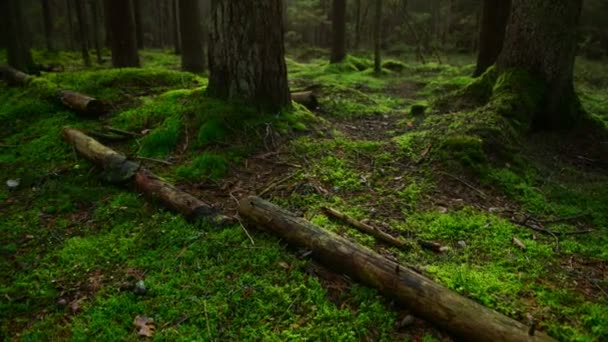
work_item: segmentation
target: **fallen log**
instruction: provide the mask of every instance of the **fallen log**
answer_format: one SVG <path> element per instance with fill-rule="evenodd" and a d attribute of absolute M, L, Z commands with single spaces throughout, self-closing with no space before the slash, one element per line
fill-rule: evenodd
<path fill-rule="evenodd" d="M 0 74 L 3 80 L 4 80 L 10 85 L 24 85 L 33 77 L 14 68 L 8 65 L 0 65 Z"/>
<path fill-rule="evenodd" d="M 314 95 L 312 91 L 305 91 L 301 92 L 295 92 L 291 94 L 291 97 L 294 102 L 298 103 L 303 105 L 310 110 L 312 110 L 316 109 L 319 105 L 317 98 Z"/>
<path fill-rule="evenodd" d="M 391 297 L 411 309 L 413 313 L 466 340 L 483 341 L 555 341 L 544 333 L 534 331 L 523 324 L 479 304 L 456 293 L 405 267 L 332 233 L 328 232 L 289 212 L 257 197 L 247 197 L 240 202 L 239 215 L 248 222 L 262 229 L 278 235 L 289 243 L 312 251 L 312 256 L 332 269 L 350 276 L 368 285 L 376 288 L 384 294 Z"/>
<path fill-rule="evenodd" d="M 140 191 L 150 198 L 158 200 L 171 209 L 181 214 L 190 220 L 207 219 L 215 224 L 222 225 L 234 223 L 234 219 L 220 214 L 216 209 L 193 196 L 158 178 L 137 163 L 129 160 L 123 155 L 105 146 L 77 129 L 64 128 L 62 132 L 63 137 L 66 141 L 74 146 L 76 150 L 86 158 L 104 170 L 104 178 L 111 183 L 122 183 L 132 180 Z"/>
<path fill-rule="evenodd" d="M 322 208 L 326 214 L 333 217 L 341 220 L 356 228 L 358 230 L 364 233 L 368 234 L 381 241 L 395 247 L 402 249 L 408 249 L 409 245 L 404 241 L 397 238 L 374 227 L 363 222 L 357 220 L 335 209 L 327 207 Z"/>
<path fill-rule="evenodd" d="M 60 91 L 60 99 L 63 104 L 67 107 L 73 110 L 82 115 L 91 116 L 98 116 L 104 114 L 105 108 L 103 102 L 87 95 L 82 94 L 77 92 L 66 90 Z"/>

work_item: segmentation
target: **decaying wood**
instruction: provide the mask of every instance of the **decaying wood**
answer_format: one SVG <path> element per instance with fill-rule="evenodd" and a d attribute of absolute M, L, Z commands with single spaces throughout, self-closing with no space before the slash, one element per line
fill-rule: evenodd
<path fill-rule="evenodd" d="M 383 242 L 395 247 L 402 249 L 408 249 L 409 245 L 405 242 L 370 225 L 355 219 L 335 209 L 327 207 L 322 208 L 326 214 L 333 217 L 341 220 L 347 223 L 362 232 L 370 235 Z"/>
<path fill-rule="evenodd" d="M 90 116 L 98 116 L 104 113 L 105 110 L 103 102 L 87 95 L 82 94 L 77 92 L 67 90 L 63 90 L 60 94 L 60 99 L 63 104 L 67 107 L 75 111 L 80 114 Z"/>
<path fill-rule="evenodd" d="M 2 79 L 10 85 L 24 85 L 33 77 L 14 68 L 8 65 L 0 65 L 0 75 Z"/>
<path fill-rule="evenodd" d="M 528 327 L 523 324 L 485 307 L 452 291 L 409 269 L 332 233 L 326 231 L 291 213 L 257 197 L 249 197 L 242 200 L 239 207 L 239 215 L 248 222 L 269 232 L 276 234 L 289 243 L 312 251 L 312 256 L 335 271 L 346 274 L 368 285 L 376 288 L 386 295 L 392 297 L 409 308 L 417 316 L 434 323 L 464 340 L 485 341 L 554 341 L 550 336 L 540 332 L 535 332 L 534 336 L 530 336 Z"/>
<path fill-rule="evenodd" d="M 297 92 L 291 93 L 291 97 L 294 102 L 301 104 L 307 108 L 311 110 L 312 110 L 316 109 L 319 105 L 318 101 L 316 97 L 313 93 L 312 91 L 303 91 L 301 92 Z"/>
<path fill-rule="evenodd" d="M 104 169 L 104 177 L 111 183 L 121 183 L 133 180 L 138 189 L 150 198 L 158 200 L 171 209 L 183 215 L 190 220 L 205 218 L 216 224 L 222 225 L 235 222 L 232 218 L 219 214 L 216 209 L 193 196 L 158 178 L 135 162 L 129 160 L 123 155 L 105 146 L 77 129 L 64 128 L 62 133 L 65 140 L 74 146 L 77 151 L 87 159 Z"/>

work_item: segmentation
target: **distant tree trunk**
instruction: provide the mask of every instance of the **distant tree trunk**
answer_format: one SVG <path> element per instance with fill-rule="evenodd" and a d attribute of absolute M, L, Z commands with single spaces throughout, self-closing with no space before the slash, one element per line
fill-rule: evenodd
<path fill-rule="evenodd" d="M 110 20 L 110 14 L 109 16 L 110 8 L 109 9 L 110 4 L 109 1 L 103 0 L 103 15 L 104 19 L 105 39 L 105 47 L 111 49 L 112 43 L 111 45 L 112 37 L 112 29 L 111 31 L 112 24 Z"/>
<path fill-rule="evenodd" d="M 136 35 L 137 45 L 138 49 L 143 49 L 144 47 L 144 38 L 143 27 L 142 16 L 141 11 L 142 13 L 141 1 L 139 0 L 133 0 L 133 6 L 134 16 L 136 31 Z"/>
<path fill-rule="evenodd" d="M 73 25 L 73 7 L 72 0 L 66 0 L 66 5 L 67 11 L 66 18 L 68 26 L 68 44 L 69 50 L 75 50 L 75 31 Z"/>
<path fill-rule="evenodd" d="M 479 39 L 479 49 L 476 69 L 473 76 L 477 77 L 484 73 L 487 69 L 495 63 L 502 49 L 504 40 L 507 23 L 509 17 L 511 6 L 511 0 L 484 0 Z"/>
<path fill-rule="evenodd" d="M 382 71 L 381 58 L 381 37 L 382 5 L 382 0 L 376 0 L 375 8 L 374 23 L 374 70 L 377 75 L 380 75 Z"/>
<path fill-rule="evenodd" d="M 212 22 L 210 35 L 209 58 L 210 74 L 208 90 L 210 95 L 225 99 L 245 102 L 255 106 L 260 110 L 275 112 L 292 105 L 288 86 L 283 35 L 282 8 L 281 0 L 238 1 L 230 0 L 213 0 L 212 5 Z"/>
<path fill-rule="evenodd" d="M 361 39 L 361 0 L 356 0 L 355 19 L 355 36 L 354 49 L 358 49 L 360 45 Z"/>
<path fill-rule="evenodd" d="M 74 0 L 74 6 L 76 11 L 76 15 L 79 29 L 78 34 L 79 41 L 84 64 L 87 68 L 91 66 L 91 62 L 88 49 L 88 29 L 87 25 L 85 5 L 82 0 Z"/>
<path fill-rule="evenodd" d="M 112 57 L 112 62 L 113 66 L 118 68 L 125 67 L 138 67 L 140 66 L 135 29 L 135 23 L 132 4 L 130 0 L 105 0 L 109 11 L 105 14 L 109 17 L 110 29 L 112 37 L 111 43 Z"/>
<path fill-rule="evenodd" d="M 332 11 L 332 45 L 330 63 L 338 63 L 343 61 L 346 56 L 346 40 L 345 36 L 346 32 L 346 0 L 333 0 Z"/>
<path fill-rule="evenodd" d="M 178 0 L 173 0 L 171 8 L 172 14 L 173 23 L 172 28 L 173 28 L 174 36 L 175 54 L 177 55 L 181 54 L 182 50 L 180 24 L 178 5 Z M 202 31 L 199 37 L 202 36 Z M 199 27 L 200 25 L 200 19 L 199 20 Z M 198 8 L 200 6 L 197 6 L 197 10 Z M 199 17 L 200 18 L 200 14 Z"/>
<path fill-rule="evenodd" d="M 50 5 L 50 0 L 42 0 L 42 8 L 44 28 L 45 39 L 46 47 L 48 51 L 55 51 L 54 40 L 54 28 L 52 15 Z"/>
<path fill-rule="evenodd" d="M 31 55 L 29 41 L 23 26 L 26 21 L 22 13 L 22 0 L 5 0 L 6 12 L 4 20 L 6 20 L 7 38 L 7 54 L 8 64 L 16 69 L 26 73 L 35 71 L 35 66 Z"/>
<path fill-rule="evenodd" d="M 580 109 L 578 99 L 574 91 L 573 80 L 574 65 L 577 48 L 578 29 L 583 0 L 513 0 L 511 14 L 507 28 L 504 46 L 496 64 L 498 72 L 502 73 L 512 68 L 519 68 L 528 71 L 531 75 L 540 77 L 546 84 L 546 94 L 544 104 L 544 110 L 531 119 L 536 128 L 548 128 L 569 127 L 582 119 L 583 113 Z"/>
<path fill-rule="evenodd" d="M 103 62 L 101 47 L 101 42 L 100 33 L 101 31 L 99 27 L 99 15 L 98 0 L 90 0 L 89 3 L 91 11 L 92 23 L 93 28 L 92 32 L 93 36 L 93 41 L 95 46 L 96 54 L 96 59 L 98 64 L 102 64 Z"/>
<path fill-rule="evenodd" d="M 203 72 L 205 69 L 205 59 L 202 39 L 203 33 L 201 22 L 200 9 L 198 0 L 178 0 L 179 14 L 179 21 L 181 34 L 182 58 L 182 69 L 186 71 L 195 72 Z"/>

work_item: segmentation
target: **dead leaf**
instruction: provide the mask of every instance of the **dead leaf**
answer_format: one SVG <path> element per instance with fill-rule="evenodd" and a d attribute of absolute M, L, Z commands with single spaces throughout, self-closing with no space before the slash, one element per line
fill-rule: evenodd
<path fill-rule="evenodd" d="M 513 244 L 514 244 L 518 247 L 523 251 L 527 250 L 526 249 L 526 247 L 522 241 L 515 237 L 513 237 L 512 240 Z"/>
<path fill-rule="evenodd" d="M 290 265 L 288 263 L 284 262 L 279 262 L 278 265 L 283 268 L 287 270 L 291 269 L 290 268 Z"/>
<path fill-rule="evenodd" d="M 155 328 L 156 327 L 152 324 L 154 320 L 145 316 L 136 316 L 133 323 L 139 330 L 138 331 L 138 335 L 141 336 L 148 337 L 152 337 L 154 333 Z"/>

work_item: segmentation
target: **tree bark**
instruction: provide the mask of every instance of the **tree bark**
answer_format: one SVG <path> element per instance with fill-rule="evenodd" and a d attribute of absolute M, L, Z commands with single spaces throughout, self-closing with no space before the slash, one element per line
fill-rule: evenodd
<path fill-rule="evenodd" d="M 138 67 L 140 66 L 135 29 L 135 22 L 131 0 L 105 0 L 107 5 L 108 12 L 105 13 L 109 18 L 111 37 L 112 63 L 115 68 L 131 67 Z"/>
<path fill-rule="evenodd" d="M 77 20 L 79 29 L 78 32 L 78 39 L 80 44 L 83 61 L 86 67 L 90 67 L 91 63 L 88 46 L 88 31 L 86 15 L 85 5 L 82 0 L 74 0 L 74 6 L 76 13 Z"/>
<path fill-rule="evenodd" d="M 481 75 L 491 66 L 495 63 L 502 50 L 504 41 L 507 23 L 510 14 L 511 4 L 511 0 L 484 0 L 482 13 L 480 34 L 479 35 L 479 47 L 477 65 L 473 76 L 477 77 Z"/>
<path fill-rule="evenodd" d="M 179 10 L 179 18 L 182 53 L 182 70 L 192 72 L 199 73 L 205 71 L 205 59 L 203 43 L 202 39 L 203 33 L 201 22 L 200 8 L 198 0 L 179 0 L 178 4 Z"/>
<path fill-rule="evenodd" d="M 464 340 L 477 341 L 512 341 L 516 342 L 529 341 L 555 341 L 540 331 L 530 337 L 528 327 L 516 321 L 460 295 L 403 266 L 334 234 L 324 230 L 303 219 L 268 202 L 256 197 L 250 197 L 242 200 L 239 207 L 239 215 L 251 224 L 279 236 L 288 243 L 312 251 L 312 256 L 325 265 L 338 272 L 347 274 L 391 297 L 411 309 L 414 314 L 436 324 Z"/>
<path fill-rule="evenodd" d="M 3 20 L 7 20 L 5 24 L 7 30 L 6 34 L 8 39 L 7 54 L 8 64 L 17 69 L 27 72 L 34 71 L 35 67 L 30 50 L 30 43 L 24 27 L 26 21 L 22 14 L 22 0 L 6 0 L 5 6 L 7 10 L 4 16 Z"/>
<path fill-rule="evenodd" d="M 60 99 L 63 104 L 69 108 L 83 115 L 94 117 L 96 117 L 103 114 L 105 110 L 104 104 L 100 101 L 87 95 L 71 91 L 65 90 L 60 92 Z"/>
<path fill-rule="evenodd" d="M 133 0 L 134 22 L 135 20 L 136 37 L 137 45 L 138 49 L 143 49 L 145 45 L 144 38 L 144 34 L 142 18 L 142 14 L 141 0 Z"/>
<path fill-rule="evenodd" d="M 580 121 L 585 114 L 580 108 L 578 99 L 574 91 L 573 80 L 574 63 L 576 54 L 579 23 L 582 6 L 582 0 L 513 0 L 511 14 L 507 28 L 504 46 L 497 62 L 497 69 L 500 74 L 512 68 L 524 69 L 532 75 L 538 77 L 546 83 L 546 95 L 543 105 L 544 109 L 531 120 L 536 129 L 568 128 Z"/>
<path fill-rule="evenodd" d="M 209 94 L 219 98 L 247 103 L 256 107 L 261 111 L 275 112 L 291 106 L 291 102 L 288 85 L 284 43 L 284 28 L 282 20 L 282 7 L 281 0 L 261 0 L 256 2 L 241 0 L 213 0 L 212 5 L 212 22 L 210 36 L 209 56 L 210 76 L 208 90 Z"/>
<path fill-rule="evenodd" d="M 330 63 L 337 63 L 341 62 L 345 59 L 346 55 L 346 0 L 333 0 L 332 9 L 332 45 Z"/>
<path fill-rule="evenodd" d="M 175 50 L 174 51 L 177 56 L 182 53 L 181 34 L 180 23 L 178 11 L 178 0 L 173 0 L 172 3 L 171 10 L 173 23 L 172 24 L 172 28 L 174 35 L 174 45 Z M 200 21 L 199 24 L 200 26 Z"/>
<path fill-rule="evenodd" d="M 374 70 L 376 75 L 380 75 L 382 71 L 381 58 L 381 32 L 382 10 L 382 0 L 376 0 L 375 6 L 374 27 Z"/>
<path fill-rule="evenodd" d="M 221 225 L 233 223 L 234 219 L 219 214 L 216 209 L 187 193 L 166 182 L 162 181 L 137 163 L 130 161 L 123 155 L 105 146 L 78 130 L 65 127 L 62 132 L 63 138 L 75 147 L 75 149 L 87 159 L 103 169 L 106 181 L 113 183 L 123 183 L 133 180 L 137 188 L 147 196 L 162 203 L 169 208 L 181 214 L 190 220 L 207 219 L 216 224 Z"/>
<path fill-rule="evenodd" d="M 53 18 L 50 5 L 50 0 L 41 0 L 42 7 L 43 19 L 45 40 L 47 51 L 55 51 L 54 38 L 54 29 Z"/>
<path fill-rule="evenodd" d="M 98 64 L 102 64 L 103 62 L 101 46 L 101 39 L 100 34 L 101 30 L 99 28 L 99 19 L 100 21 L 99 13 L 98 0 L 90 0 L 89 3 L 91 9 L 91 13 L 93 29 L 93 40 L 95 47 L 96 55 L 96 59 Z"/>
<path fill-rule="evenodd" d="M 358 49 L 360 45 L 361 41 L 361 0 L 356 0 L 355 19 L 355 36 L 354 49 Z"/>

